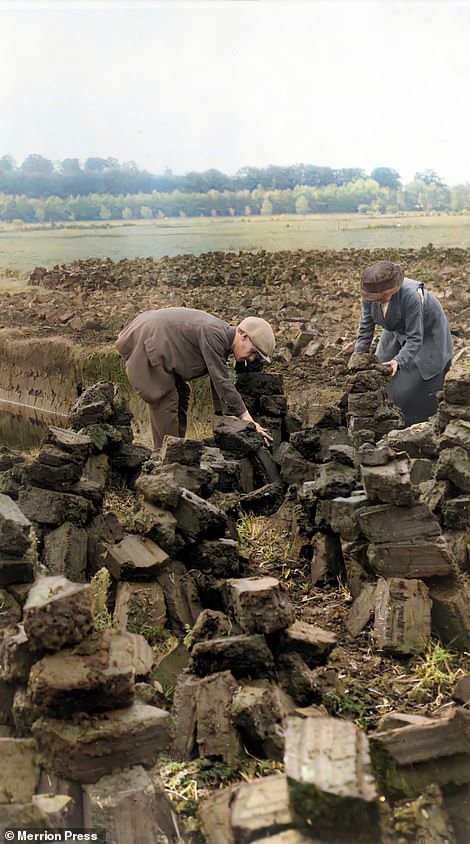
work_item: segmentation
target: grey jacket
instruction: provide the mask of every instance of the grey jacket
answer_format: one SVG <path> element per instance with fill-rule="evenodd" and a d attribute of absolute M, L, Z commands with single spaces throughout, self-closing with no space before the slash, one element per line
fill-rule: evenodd
<path fill-rule="evenodd" d="M 222 405 L 231 415 L 240 416 L 246 411 L 246 407 L 231 379 L 226 360 L 230 352 L 236 329 L 220 319 L 197 309 L 173 307 L 143 312 L 122 330 L 116 342 L 117 349 L 126 362 L 126 371 L 132 385 L 148 403 L 156 402 L 174 387 L 174 375 L 188 381 L 209 373 L 212 386 Z"/>
<path fill-rule="evenodd" d="M 452 356 L 452 341 L 447 318 L 438 299 L 432 294 L 425 290 L 423 284 L 405 277 L 402 287 L 391 297 L 385 317 L 381 304 L 362 300 L 362 310 L 359 328 L 356 339 L 355 351 L 362 352 L 368 351 L 373 338 L 376 324 L 384 327 L 375 355 L 381 361 L 397 360 L 400 369 L 405 369 L 414 363 L 425 381 L 444 371 Z"/>

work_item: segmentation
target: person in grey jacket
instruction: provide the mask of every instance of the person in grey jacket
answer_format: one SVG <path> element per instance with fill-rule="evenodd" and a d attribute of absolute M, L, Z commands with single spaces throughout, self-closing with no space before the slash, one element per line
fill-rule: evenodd
<path fill-rule="evenodd" d="M 391 365 L 392 379 L 388 388 L 388 395 L 401 408 L 407 425 L 425 421 L 438 410 L 436 393 L 442 389 L 445 375 L 450 366 L 452 355 L 452 340 L 448 322 L 439 300 L 425 289 L 423 284 L 405 277 L 400 265 L 387 261 L 378 261 L 365 269 L 361 277 L 362 312 L 355 345 L 355 352 L 368 352 L 374 335 L 376 325 L 382 326 L 383 330 L 376 351 L 377 360 Z"/>
<path fill-rule="evenodd" d="M 116 342 L 117 349 L 126 362 L 126 373 L 131 384 L 148 404 L 154 447 L 159 449 L 165 435 L 185 437 L 190 390 L 188 382 L 209 373 L 215 403 L 227 413 L 254 423 L 257 429 L 268 440 L 272 439 L 269 433 L 253 420 L 231 379 L 226 359 L 231 352 L 237 361 L 249 361 L 260 358 L 268 362 L 275 346 L 275 338 L 271 327 L 266 320 L 256 317 L 246 317 L 236 328 L 208 313 L 196 309 L 173 307 L 143 312 L 121 331 Z"/>

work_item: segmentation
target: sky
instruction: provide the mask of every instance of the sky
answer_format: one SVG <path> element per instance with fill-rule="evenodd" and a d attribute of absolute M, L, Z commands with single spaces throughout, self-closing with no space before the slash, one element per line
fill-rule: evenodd
<path fill-rule="evenodd" d="M 337 167 L 394 167 L 406 182 L 419 170 L 434 168 L 450 185 L 470 180 L 470 1 L 360 0 L 270 0 L 227 0 L 144 2 L 0 0 L 0 154 L 11 154 L 19 162 L 32 152 L 57 161 L 67 157 L 111 156 L 157 173 L 168 167 L 175 173 L 216 168 L 233 175 L 240 167 L 305 163 Z"/>

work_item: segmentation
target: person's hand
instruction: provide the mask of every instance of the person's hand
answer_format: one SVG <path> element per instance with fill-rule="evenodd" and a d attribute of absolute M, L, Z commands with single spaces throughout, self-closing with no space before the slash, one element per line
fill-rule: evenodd
<path fill-rule="evenodd" d="M 392 378 L 396 373 L 398 369 L 398 362 L 394 359 L 392 359 L 392 360 L 384 362 L 383 365 L 388 366 L 391 368 L 391 372 Z"/>
<path fill-rule="evenodd" d="M 265 440 L 266 444 L 272 443 L 273 442 L 273 438 L 267 429 L 263 428 L 261 425 L 256 422 L 254 422 L 257 432 L 261 434 Z"/>
<path fill-rule="evenodd" d="M 353 352 L 348 360 L 347 364 L 348 370 L 353 370 L 355 366 L 355 364 L 357 357 L 357 353 Z"/>
<path fill-rule="evenodd" d="M 264 437 L 266 444 L 268 444 L 273 441 L 271 434 L 258 423 L 256 422 L 248 411 L 245 412 L 240 418 L 244 421 L 252 423 L 255 427 L 258 433 L 259 433 Z"/>

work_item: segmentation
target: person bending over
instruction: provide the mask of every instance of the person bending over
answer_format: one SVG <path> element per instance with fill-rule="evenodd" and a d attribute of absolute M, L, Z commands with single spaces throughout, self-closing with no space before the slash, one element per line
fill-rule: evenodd
<path fill-rule="evenodd" d="M 117 349 L 126 362 L 126 373 L 131 384 L 148 405 L 154 448 L 159 449 L 165 435 L 185 437 L 190 391 L 188 382 L 209 373 L 215 406 L 223 407 L 224 412 L 255 424 L 258 431 L 268 440 L 272 440 L 270 433 L 253 420 L 231 379 L 227 359 L 230 353 L 239 361 L 252 361 L 258 358 L 269 362 L 275 346 L 275 336 L 267 320 L 252 316 L 245 318 L 235 328 L 221 319 L 201 310 L 180 307 L 144 311 L 120 332 L 116 342 Z"/>
<path fill-rule="evenodd" d="M 403 410 L 406 426 L 425 421 L 436 412 L 438 403 L 436 393 L 442 389 L 445 375 L 450 366 L 452 358 L 452 340 L 448 322 L 439 300 L 424 288 L 424 284 L 405 277 L 400 265 L 387 261 L 378 261 L 365 269 L 361 277 L 362 312 L 355 345 L 355 352 L 368 352 L 373 338 L 376 325 L 381 325 L 383 329 L 376 351 L 378 361 L 391 365 L 392 377 L 387 390 L 389 397 Z"/>

